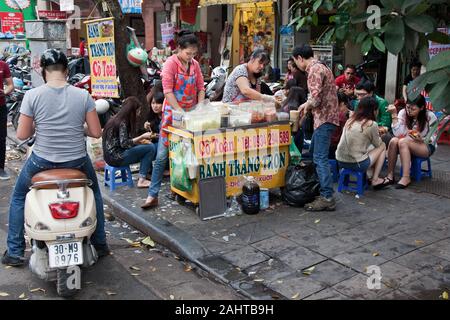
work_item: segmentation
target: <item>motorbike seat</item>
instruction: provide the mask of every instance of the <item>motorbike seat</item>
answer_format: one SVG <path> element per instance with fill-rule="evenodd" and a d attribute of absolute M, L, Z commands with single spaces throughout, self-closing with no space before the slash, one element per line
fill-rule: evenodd
<path fill-rule="evenodd" d="M 32 177 L 32 183 L 33 185 L 38 182 L 49 181 L 61 180 L 82 179 L 87 179 L 87 176 L 82 172 L 76 169 L 52 169 L 44 171 L 38 173 Z M 39 189 L 58 189 L 58 185 L 55 183 L 51 184 L 47 184 L 38 186 L 33 186 L 34 188 Z M 72 182 L 67 185 L 67 188 L 72 188 L 85 186 L 87 184 L 84 182 Z"/>

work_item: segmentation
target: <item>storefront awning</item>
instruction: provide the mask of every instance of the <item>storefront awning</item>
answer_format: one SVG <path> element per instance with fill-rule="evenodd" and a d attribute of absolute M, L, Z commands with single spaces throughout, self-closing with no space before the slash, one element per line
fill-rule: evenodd
<path fill-rule="evenodd" d="M 277 0 L 200 0 L 199 5 L 202 6 L 220 5 L 225 4 L 232 4 L 251 3 L 262 2 L 266 2 L 271 1 L 269 2 L 274 2 Z"/>

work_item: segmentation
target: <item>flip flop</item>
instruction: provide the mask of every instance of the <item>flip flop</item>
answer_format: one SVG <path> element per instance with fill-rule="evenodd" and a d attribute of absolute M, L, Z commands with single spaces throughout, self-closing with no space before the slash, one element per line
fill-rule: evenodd
<path fill-rule="evenodd" d="M 399 183 L 394 186 L 396 190 L 397 189 L 406 189 L 409 185 L 410 184 L 406 185 L 400 184 Z"/>

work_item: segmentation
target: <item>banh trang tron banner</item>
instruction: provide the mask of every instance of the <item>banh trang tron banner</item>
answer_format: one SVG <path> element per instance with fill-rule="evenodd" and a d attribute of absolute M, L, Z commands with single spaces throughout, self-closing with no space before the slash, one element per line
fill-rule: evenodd
<path fill-rule="evenodd" d="M 248 3 L 265 2 L 269 1 L 274 2 L 277 0 L 200 0 L 199 5 L 202 6 L 218 5 L 225 4 L 235 4 Z"/>
<path fill-rule="evenodd" d="M 87 35 L 89 58 L 91 73 L 91 79 L 92 97 L 119 97 L 116 69 L 115 53 L 114 32 L 114 23 L 113 18 L 86 21 L 87 29 Z"/>

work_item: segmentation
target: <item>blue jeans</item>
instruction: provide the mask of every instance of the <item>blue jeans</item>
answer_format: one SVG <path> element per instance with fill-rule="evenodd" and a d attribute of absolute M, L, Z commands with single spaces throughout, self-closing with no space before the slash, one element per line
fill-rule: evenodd
<path fill-rule="evenodd" d="M 139 173 L 140 177 L 145 179 L 147 174 L 152 166 L 152 163 L 155 157 L 156 150 L 156 146 L 152 143 L 150 144 L 146 144 L 138 145 L 126 150 L 123 155 L 123 159 L 120 163 L 120 166 L 124 166 L 140 162 L 140 168 Z"/>
<path fill-rule="evenodd" d="M 91 235 L 91 243 L 97 245 L 106 244 L 106 237 L 104 227 L 104 219 L 103 202 L 96 175 L 90 159 L 88 156 L 67 162 L 59 163 L 54 163 L 46 160 L 32 153 L 30 157 L 24 165 L 17 180 L 12 196 L 10 204 L 8 236 L 7 240 L 8 254 L 13 257 L 23 257 L 25 248 L 24 229 L 24 211 L 25 199 L 31 185 L 31 180 L 34 175 L 42 171 L 60 168 L 74 168 L 84 172 L 93 183 L 91 187 L 93 191 L 96 204 L 96 208 L 97 224 L 95 232 Z"/>
<path fill-rule="evenodd" d="M 153 198 L 157 198 L 161 187 L 161 183 L 163 178 L 164 171 L 168 162 L 169 156 L 169 149 L 163 144 L 163 139 L 159 139 L 158 144 L 157 154 L 152 173 L 151 184 L 148 191 L 148 195 Z"/>
<path fill-rule="evenodd" d="M 311 141 L 310 152 L 313 156 L 313 161 L 316 166 L 316 171 L 318 175 L 320 184 L 320 195 L 328 199 L 332 197 L 334 192 L 332 184 L 333 182 L 330 165 L 328 159 L 329 150 L 331 142 L 331 137 L 337 127 L 333 124 L 329 123 L 326 123 L 315 129 Z"/>

